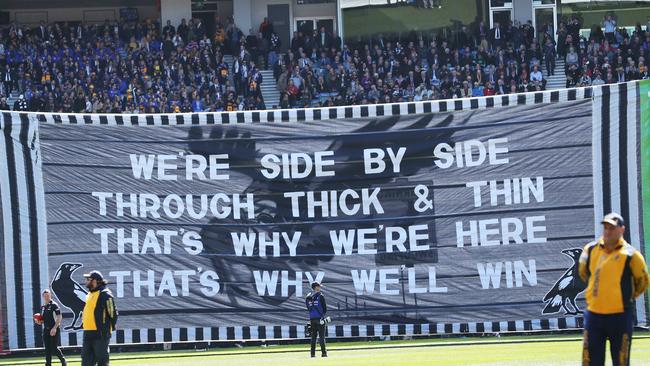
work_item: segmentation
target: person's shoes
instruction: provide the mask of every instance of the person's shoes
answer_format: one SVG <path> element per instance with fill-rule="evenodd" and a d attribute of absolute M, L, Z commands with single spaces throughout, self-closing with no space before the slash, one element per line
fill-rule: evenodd
<path fill-rule="evenodd" d="M 328 357 L 327 354 L 328 353 L 324 353 L 323 352 L 322 357 Z"/>
<path fill-rule="evenodd" d="M 311 354 L 311 358 L 315 358 L 315 354 Z"/>

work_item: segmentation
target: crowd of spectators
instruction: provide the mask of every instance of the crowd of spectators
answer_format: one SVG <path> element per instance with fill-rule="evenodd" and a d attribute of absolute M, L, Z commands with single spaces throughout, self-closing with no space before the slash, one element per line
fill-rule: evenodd
<path fill-rule="evenodd" d="M 261 75 L 246 46 L 246 36 L 230 21 L 219 25 L 210 38 L 201 20 L 182 21 L 176 28 L 169 23 L 162 27 L 157 22 L 148 20 L 141 22 L 107 22 L 93 25 L 68 23 L 42 24 L 34 28 L 22 27 L 15 24 L 0 31 L 0 94 L 5 97 L 12 93 L 22 95 L 16 105 L 23 109 L 37 111 L 111 113 L 178 112 L 259 109 L 265 108 L 259 87 Z M 225 52 L 236 54 L 234 65 L 228 65 L 223 61 Z"/>
<path fill-rule="evenodd" d="M 558 53 L 565 59 L 566 67 L 566 88 L 575 87 L 608 84 L 650 78 L 647 61 L 650 57 L 650 22 L 646 25 L 644 30 L 640 23 L 636 24 L 631 34 L 626 27 L 617 26 L 615 18 L 611 15 L 607 15 L 600 26 L 593 26 L 587 38 L 579 35 L 580 23 L 578 17 L 572 17 L 568 22 L 560 24 L 558 31 Z"/>
<path fill-rule="evenodd" d="M 404 39 L 396 40 L 381 36 L 364 42 L 347 43 L 342 46 L 336 34 L 330 38 L 337 41 L 328 43 L 324 28 L 314 35 L 295 34 L 289 51 L 274 63 L 273 67 L 279 88 L 282 93 L 281 107 L 286 108 L 307 106 L 340 105 L 399 102 L 457 98 L 544 90 L 546 81 L 540 69 L 544 54 L 536 41 L 532 24 L 500 26 L 497 22 L 491 30 L 482 22 L 477 22 L 473 27 L 464 26 L 453 39 L 446 39 L 435 34 L 412 33 Z"/>
<path fill-rule="evenodd" d="M 650 51 L 650 29 L 643 30 L 639 24 L 631 34 L 609 15 L 601 26 L 594 27 L 587 40 L 579 34 L 581 23 L 574 17 L 558 26 L 556 44 L 552 26 L 544 25 L 536 32 L 531 23 L 496 25 L 491 29 L 481 21 L 463 27 L 449 39 L 439 35 L 413 32 L 399 39 L 380 36 L 368 40 L 344 43 L 338 35 L 323 28 L 315 31 L 295 32 L 285 52 L 271 22 L 265 19 L 256 31 L 251 29 L 246 36 L 231 19 L 221 22 L 217 20 L 214 29 L 207 29 L 200 19 L 184 20 L 176 28 L 168 22 L 163 26 L 154 21 L 130 22 L 105 22 L 101 24 L 59 23 L 28 28 L 14 24 L 0 31 L 0 109 L 8 109 L 6 98 L 10 93 L 21 94 L 13 109 L 55 112 L 120 113 L 154 113 L 253 110 L 279 107 L 286 108 L 414 101 L 457 98 L 544 90 L 548 76 L 555 74 L 556 58 L 566 59 L 567 88 L 648 78 L 648 69 L 645 63 Z M 275 82 L 281 94 L 279 106 L 265 104 L 260 85 Z M 273 70 L 274 80 L 264 80 L 260 71 L 265 68 Z M 226 53 L 234 57 L 230 65 L 223 60 Z"/>

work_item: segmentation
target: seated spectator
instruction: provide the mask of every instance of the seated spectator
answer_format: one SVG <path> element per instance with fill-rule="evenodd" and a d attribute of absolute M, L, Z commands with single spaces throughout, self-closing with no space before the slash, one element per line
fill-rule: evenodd
<path fill-rule="evenodd" d="M 486 96 L 491 96 L 496 94 L 496 91 L 493 86 L 491 82 L 487 82 L 486 86 L 483 91 L 483 95 Z"/>
<path fill-rule="evenodd" d="M 643 80 L 647 80 L 650 79 L 650 74 L 648 68 L 648 66 L 643 64 L 644 63 L 640 63 L 639 69 L 641 70 L 639 74 L 639 79 Z"/>
<path fill-rule="evenodd" d="M 483 92 L 484 87 L 480 84 L 478 82 L 474 82 L 474 86 L 472 90 L 472 95 L 473 97 L 482 96 L 484 95 Z"/>
<path fill-rule="evenodd" d="M 539 66 L 537 65 L 536 64 L 533 68 L 533 70 L 530 75 L 530 78 L 531 82 L 542 82 L 543 78 L 543 75 L 541 71 L 539 70 Z"/>
<path fill-rule="evenodd" d="M 572 66 L 577 66 L 579 63 L 579 57 L 574 48 L 575 47 L 570 47 L 565 61 L 566 63 L 566 67 L 569 68 Z"/>
<path fill-rule="evenodd" d="M 11 110 L 10 107 L 7 102 L 7 98 L 5 97 L 1 97 L 0 100 L 0 110 L 5 111 Z"/>
<path fill-rule="evenodd" d="M 592 80 L 588 73 L 584 72 L 586 73 L 583 73 L 578 84 L 578 86 L 582 87 L 587 86 L 591 86 L 592 84 Z"/>

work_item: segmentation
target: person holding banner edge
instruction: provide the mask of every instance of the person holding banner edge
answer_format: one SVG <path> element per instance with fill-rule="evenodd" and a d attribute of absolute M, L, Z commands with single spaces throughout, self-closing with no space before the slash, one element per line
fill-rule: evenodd
<path fill-rule="evenodd" d="M 330 318 L 326 316 L 327 312 L 327 307 L 325 298 L 321 291 L 321 285 L 317 282 L 312 282 L 311 287 L 314 292 L 309 293 L 306 298 L 306 305 L 309 312 L 311 332 L 311 357 L 314 358 L 316 350 L 316 338 L 319 338 L 321 353 L 321 357 L 327 357 L 325 338 L 326 323 L 329 323 Z"/>
<path fill-rule="evenodd" d="M 601 366 L 605 364 L 606 341 L 609 339 L 613 366 L 628 366 L 630 362 L 630 355 L 632 336 L 635 319 L 635 299 L 647 290 L 650 279 L 645 261 L 641 253 L 624 240 L 625 222 L 622 216 L 616 213 L 610 213 L 603 218 L 603 235 L 596 241 L 585 245 L 579 261 L 579 275 L 588 284 L 585 294 L 587 305 L 584 324 L 582 366 Z"/>
<path fill-rule="evenodd" d="M 106 286 L 106 282 L 99 271 L 92 271 L 84 276 L 86 282 L 86 286 L 89 290 L 86 299 L 86 303 L 82 314 L 83 330 L 82 366 L 109 366 L 109 345 L 112 334 L 116 326 L 118 314 L 111 291 Z"/>

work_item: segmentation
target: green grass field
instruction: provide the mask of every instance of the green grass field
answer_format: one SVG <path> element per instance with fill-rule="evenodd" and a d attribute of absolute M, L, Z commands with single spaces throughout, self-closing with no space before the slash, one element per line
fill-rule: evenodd
<path fill-rule="evenodd" d="M 330 349 L 328 358 L 309 359 L 308 345 L 233 348 L 205 351 L 173 351 L 150 353 L 125 353 L 112 355 L 111 365 L 166 366 L 204 366 L 213 365 L 228 366 L 251 365 L 270 366 L 327 365 L 345 366 L 362 365 L 384 366 L 393 365 L 407 366 L 438 365 L 487 365 L 516 366 L 523 365 L 546 366 L 579 365 L 581 358 L 581 339 L 575 336 L 545 336 L 539 337 L 470 338 L 460 339 L 399 341 L 395 342 L 332 343 Z M 631 365 L 650 365 L 650 336 L 636 336 L 633 342 Z M 36 365 L 43 365 L 43 358 L 0 358 L 0 366 Z M 78 356 L 70 356 L 68 365 L 76 366 L 80 364 Z"/>

